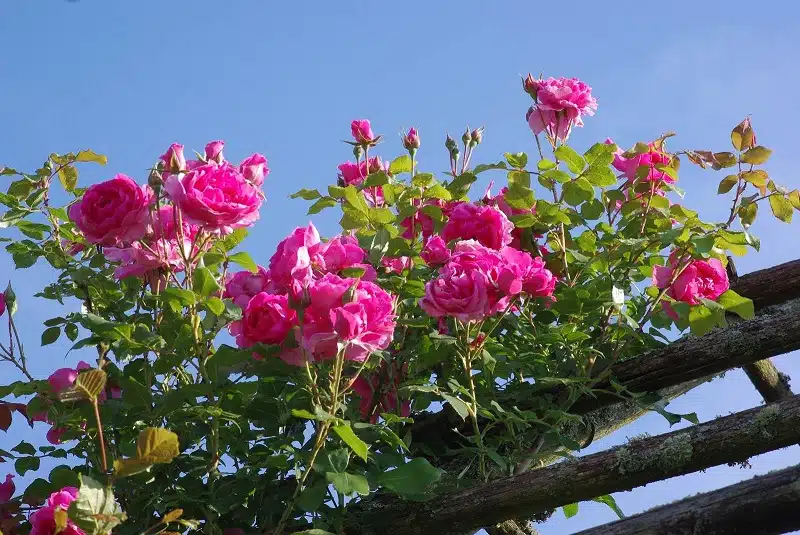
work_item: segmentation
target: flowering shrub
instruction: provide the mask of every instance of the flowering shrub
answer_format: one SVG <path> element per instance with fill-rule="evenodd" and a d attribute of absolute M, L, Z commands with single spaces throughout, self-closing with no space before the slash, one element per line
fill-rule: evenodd
<path fill-rule="evenodd" d="M 78 163 L 106 163 L 106 158 L 88 150 L 50 157 L 32 174 L 1 168 L 10 183 L 1 197 L 3 227 L 16 230 L 6 247 L 18 269 L 47 262 L 59 275 L 36 296 L 66 304 L 71 312 L 45 321 L 42 347 L 66 336 L 83 359 L 76 368 L 55 369 L 47 379 L 31 375 L 26 359 L 48 357 L 19 343 L 17 319 L 25 313 L 10 285 L 0 297 L 0 313 L 8 323 L 9 339 L 0 346 L 0 357 L 20 380 L 0 386 L 0 429 L 9 429 L 12 418 L 47 427 L 48 446 L 23 442 L 0 455 L 22 477 L 38 471 L 42 456 L 67 460 L 17 493 L 11 473 L 0 486 L 0 518 L 4 535 L 30 530 L 37 535 L 182 531 L 342 533 L 355 509 L 371 505 L 370 495 L 388 493 L 417 500 L 525 468 L 542 452 L 580 449 L 562 431 L 577 396 L 597 386 L 612 363 L 663 345 L 672 329 L 700 335 L 724 323 L 726 311 L 752 317 L 753 303 L 730 290 L 726 258 L 760 247 L 750 228 L 765 200 L 777 218 L 788 223 L 800 205 L 800 192 L 777 186 L 762 167 L 771 151 L 757 143 L 749 118 L 730 133 L 734 152 L 667 149 L 668 136 L 622 149 L 608 139 L 579 151 L 567 144 L 571 133 L 599 108 L 590 86 L 576 79 L 535 79 L 529 75 L 522 84 L 532 100 L 527 116 L 535 162 L 525 153 L 506 153 L 502 162 L 472 165 L 485 132 L 479 128 L 445 140 L 449 172 L 439 176 L 419 170 L 420 132 L 410 128 L 396 147 L 382 141 L 368 120 L 352 121 L 353 160 L 330 169 L 335 181 L 325 192 L 305 188 L 291 196 L 310 201 L 309 216 L 327 209 L 341 210 L 341 234 L 324 239 L 312 223 L 294 230 L 257 264 L 239 246 L 258 219 L 269 187 L 267 158 L 255 153 L 235 165 L 227 161 L 223 141 L 211 141 L 197 160 L 186 160 L 182 144 L 173 144 L 160 156 L 143 185 L 122 174 L 87 189 L 78 188 Z M 678 176 L 681 161 L 731 173 L 720 181 L 719 194 L 732 194 L 728 221 L 707 222 L 683 203 Z M 465 423 L 454 444 L 414 427 L 426 412 L 446 410 Z M 483 174 L 508 179 L 499 193 L 469 194 Z M 536 394 L 554 384 L 570 384 L 572 394 L 554 399 Z M 73 198 L 62 208 L 51 193 L 60 187 Z M 652 405 L 672 421 L 682 418 Z M 521 410 L 518 400 L 537 400 Z"/>

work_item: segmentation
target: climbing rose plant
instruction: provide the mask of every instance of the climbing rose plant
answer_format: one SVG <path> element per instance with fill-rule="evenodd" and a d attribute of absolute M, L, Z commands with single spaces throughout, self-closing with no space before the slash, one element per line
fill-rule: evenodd
<path fill-rule="evenodd" d="M 460 142 L 446 136 L 447 172 L 437 175 L 419 170 L 420 132 L 411 127 L 396 146 L 375 133 L 368 119 L 352 121 L 352 158 L 338 166 L 338 179 L 323 192 L 305 188 L 291 196 L 310 201 L 309 216 L 331 208 L 341 212 L 341 233 L 325 239 L 310 222 L 280 241 L 262 267 L 240 245 L 262 214 L 269 167 L 261 153 L 231 163 L 223 141 L 211 141 L 194 161 L 175 143 L 160 157 L 143 184 L 122 173 L 85 189 L 78 186 L 78 164 L 108 162 L 91 150 L 52 155 L 32 174 L 2 167 L 9 186 L 0 196 L 8 252 L 19 270 L 48 263 L 56 275 L 35 297 L 60 303 L 69 313 L 45 321 L 42 347 L 66 337 L 83 360 L 74 368 L 54 369 L 50 377 L 33 377 L 28 359 L 55 361 L 45 349 L 23 348 L 19 333 L 28 303 L 19 303 L 10 283 L 0 300 L 9 335 L 0 348 L 8 376 L 20 378 L 0 387 L 0 428 L 8 431 L 12 418 L 46 430 L 46 444 L 21 443 L 0 453 L 0 460 L 31 482 L 18 493 L 12 473 L 0 485 L 0 528 L 5 535 L 30 531 L 36 535 L 205 531 L 209 533 L 341 533 L 382 494 L 414 501 L 523 470 L 554 452 L 567 457 L 582 447 L 563 432 L 565 424 L 581 419 L 569 411 L 577 398 L 605 380 L 620 396 L 634 395 L 608 377 L 611 364 L 664 345 L 677 330 L 700 335 L 725 323 L 725 312 L 752 317 L 753 303 L 731 291 L 725 264 L 760 244 L 750 231 L 760 207 L 768 204 L 775 217 L 788 223 L 800 205 L 800 193 L 776 185 L 762 167 L 771 151 L 758 143 L 748 118 L 731 131 L 732 151 L 668 150 L 669 134 L 625 148 L 608 139 L 579 150 L 568 145 L 570 134 L 599 108 L 590 86 L 577 79 L 536 79 L 529 75 L 522 84 L 532 103 L 525 117 L 532 132 L 530 153 L 506 153 L 500 162 L 472 165 L 484 129 L 466 129 Z M 681 161 L 726 172 L 718 193 L 731 196 L 728 220 L 708 223 L 684 203 L 678 177 Z M 418 432 L 420 423 L 442 409 L 452 414 L 459 433 L 456 442 L 442 443 L 438 432 Z M 697 417 L 668 413 L 653 395 L 633 398 L 673 422 Z M 507 180 L 502 188 L 473 194 L 472 187 L 482 174 Z M 39 472 L 41 458 L 65 459 L 48 474 Z M 536 396 L 556 385 L 566 386 L 566 396 Z M 616 508 L 612 497 L 597 497 Z"/>

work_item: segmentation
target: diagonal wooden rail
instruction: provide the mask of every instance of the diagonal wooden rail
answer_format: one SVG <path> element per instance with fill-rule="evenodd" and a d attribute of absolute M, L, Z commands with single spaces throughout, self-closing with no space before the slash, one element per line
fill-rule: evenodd
<path fill-rule="evenodd" d="M 730 535 L 743 534 L 776 535 L 800 529 L 800 464 L 710 492 L 687 498 L 675 503 L 662 506 L 625 519 L 579 532 L 575 535 L 672 535 L 680 533 L 701 533 L 705 535 Z"/>
<path fill-rule="evenodd" d="M 444 535 L 462 534 L 479 527 L 492 525 L 510 518 L 525 517 L 563 505 L 591 499 L 597 496 L 630 489 L 652 482 L 690 473 L 721 464 L 746 461 L 751 456 L 782 448 L 800 442 L 800 395 L 787 400 L 746 411 L 664 435 L 644 438 L 607 451 L 480 485 L 422 503 L 395 502 L 358 513 L 350 521 L 346 534 L 377 535 L 387 533 L 398 535 L 420 535 L 434 533 Z"/>

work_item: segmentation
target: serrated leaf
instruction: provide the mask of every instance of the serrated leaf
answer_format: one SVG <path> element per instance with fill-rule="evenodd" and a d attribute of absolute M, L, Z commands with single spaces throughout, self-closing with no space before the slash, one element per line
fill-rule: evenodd
<path fill-rule="evenodd" d="M 703 305 L 691 306 L 689 313 L 689 322 L 692 334 L 697 336 L 701 336 L 709 332 L 724 320 L 722 311 L 714 311 Z"/>
<path fill-rule="evenodd" d="M 338 201 L 330 197 L 323 197 L 318 200 L 308 208 L 307 215 L 312 215 L 318 213 L 327 208 L 333 207 L 337 205 Z"/>
<path fill-rule="evenodd" d="M 339 473 L 334 472 L 330 473 L 326 473 L 326 480 L 333 485 L 337 491 L 347 496 L 357 493 L 363 496 L 368 496 L 370 492 L 368 480 L 363 475 L 348 473 Z"/>
<path fill-rule="evenodd" d="M 733 187 L 737 185 L 738 181 L 738 175 L 729 175 L 720 181 L 718 188 L 718 194 L 724 194 L 729 192 Z"/>
<path fill-rule="evenodd" d="M 351 185 L 345 188 L 344 193 L 344 197 L 348 205 L 360 213 L 367 214 L 369 208 L 363 195 L 358 189 Z"/>
<path fill-rule="evenodd" d="M 390 164 L 389 170 L 391 174 L 395 175 L 403 173 L 410 173 L 412 168 L 412 158 L 408 155 L 403 155 L 393 160 Z"/>
<path fill-rule="evenodd" d="M 427 187 L 433 183 L 435 179 L 433 174 L 429 173 L 417 173 L 412 179 L 412 185 L 418 187 Z"/>
<path fill-rule="evenodd" d="M 741 157 L 741 162 L 756 165 L 765 163 L 769 158 L 772 152 L 772 150 L 762 146 L 756 146 L 743 153 Z"/>
<path fill-rule="evenodd" d="M 107 380 L 107 375 L 105 371 L 98 369 L 91 369 L 79 373 L 74 384 L 74 388 L 84 393 L 87 398 L 92 399 L 96 399 L 104 391 Z"/>
<path fill-rule="evenodd" d="M 594 189 L 591 183 L 585 178 L 581 177 L 564 185 L 563 193 L 564 201 L 571 206 L 577 206 L 584 202 L 591 200 L 594 196 Z"/>
<path fill-rule="evenodd" d="M 742 179 L 752 184 L 758 188 L 761 189 L 765 187 L 769 178 L 767 173 L 763 170 L 759 169 L 754 171 L 745 172 L 741 174 Z"/>
<path fill-rule="evenodd" d="M 76 168 L 70 165 L 62 167 L 58 170 L 58 176 L 61 183 L 65 190 L 69 192 L 73 191 L 77 185 L 78 179 L 78 172 Z"/>
<path fill-rule="evenodd" d="M 793 207 L 790 201 L 782 194 L 772 194 L 768 199 L 773 213 L 776 218 L 786 223 L 790 223 L 793 216 Z"/>
<path fill-rule="evenodd" d="M 301 198 L 305 200 L 312 200 L 320 198 L 321 196 L 320 192 L 316 189 L 306 189 L 304 188 L 290 195 L 291 199 Z"/>
<path fill-rule="evenodd" d="M 607 187 L 616 184 L 617 179 L 613 172 L 607 165 L 593 165 L 587 169 L 583 176 L 586 179 L 592 184 L 599 187 Z"/>
<path fill-rule="evenodd" d="M 734 313 L 747 320 L 751 319 L 755 316 L 753 300 L 742 296 L 732 290 L 729 290 L 720 295 L 717 301 L 726 311 Z"/>
<path fill-rule="evenodd" d="M 204 303 L 207 309 L 217 316 L 221 315 L 225 312 L 226 308 L 224 301 L 217 297 L 212 297 L 207 299 Z"/>
<path fill-rule="evenodd" d="M 368 445 L 355 434 L 352 428 L 348 425 L 337 425 L 332 428 L 334 432 L 338 435 L 340 439 L 344 442 L 351 448 L 353 452 L 365 461 L 368 459 Z"/>
<path fill-rule="evenodd" d="M 415 458 L 408 462 L 399 466 L 390 471 L 384 472 L 378 475 L 377 480 L 378 484 L 401 495 L 416 495 L 423 494 L 428 488 L 431 485 L 439 480 L 442 472 L 430 464 L 426 459 L 420 458 Z"/>
<path fill-rule="evenodd" d="M 244 268 L 252 273 L 258 273 L 258 266 L 252 258 L 247 252 L 241 251 L 230 256 L 229 261 L 234 263 Z"/>
<path fill-rule="evenodd" d="M 195 268 L 192 279 L 193 285 L 193 290 L 198 294 L 202 296 L 207 297 L 220 291 L 221 288 L 214 274 L 205 266 Z"/>
<path fill-rule="evenodd" d="M 561 145 L 555 149 L 554 154 L 560 160 L 566 163 L 567 166 L 573 173 L 578 174 L 586 167 L 586 162 L 582 156 L 569 146 L 565 145 Z"/>
<path fill-rule="evenodd" d="M 90 149 L 82 150 L 77 153 L 75 160 L 79 162 L 90 162 L 97 163 L 101 165 L 107 165 L 108 158 L 104 155 L 99 154 Z"/>
<path fill-rule="evenodd" d="M 41 338 L 41 345 L 44 346 L 54 343 L 60 337 L 61 331 L 60 327 L 56 326 L 47 329 L 42 333 Z"/>
<path fill-rule="evenodd" d="M 606 167 L 612 163 L 614 159 L 614 153 L 617 148 L 615 144 L 603 143 L 596 143 L 584 153 L 584 158 L 589 166 L 606 166 Z"/>
<path fill-rule="evenodd" d="M 571 504 L 565 505 L 562 508 L 565 518 L 571 518 L 578 514 L 579 506 L 576 502 Z"/>
<path fill-rule="evenodd" d="M 125 521 L 127 517 L 115 500 L 111 487 L 105 487 L 98 482 L 88 476 L 80 474 L 80 485 L 77 499 L 71 503 L 68 510 L 69 518 L 87 535 L 103 535 L 111 533 L 115 527 Z"/>
<path fill-rule="evenodd" d="M 528 158 L 527 154 L 523 152 L 517 153 L 504 153 L 504 156 L 508 162 L 510 166 L 516 168 L 520 169 L 524 169 L 528 162 Z"/>

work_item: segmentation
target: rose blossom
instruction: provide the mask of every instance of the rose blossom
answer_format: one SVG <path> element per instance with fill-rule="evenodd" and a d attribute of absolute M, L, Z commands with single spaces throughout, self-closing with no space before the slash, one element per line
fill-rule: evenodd
<path fill-rule="evenodd" d="M 224 145 L 224 141 L 220 140 L 216 140 L 208 143 L 205 147 L 205 156 L 206 160 L 210 162 L 221 163 L 224 161 L 223 151 Z"/>
<path fill-rule="evenodd" d="M 140 186 L 129 177 L 123 174 L 119 174 L 110 180 L 90 186 L 79 201 L 69 206 L 69 217 L 89 242 L 100 245 L 113 246 L 123 243 L 128 243 L 143 236 L 149 223 L 149 206 L 153 200 L 153 194 L 148 186 Z"/>
<path fill-rule="evenodd" d="M 339 173 L 338 178 L 344 186 L 353 185 L 357 186 L 362 184 L 368 175 L 381 171 L 388 172 L 389 166 L 389 162 L 383 162 L 379 156 L 369 158 L 369 161 L 363 160 L 356 164 L 349 161 L 343 163 L 338 166 Z"/>
<path fill-rule="evenodd" d="M 0 503 L 5 503 L 9 502 L 12 498 L 14 494 L 16 489 L 15 485 L 13 481 L 14 476 L 11 474 L 7 474 L 3 483 L 0 483 Z"/>
<path fill-rule="evenodd" d="M 270 171 L 267 165 L 267 159 L 262 155 L 258 153 L 255 153 L 242 161 L 239 166 L 239 171 L 249 182 L 255 186 L 261 186 L 268 175 Z"/>
<path fill-rule="evenodd" d="M 440 236 L 435 235 L 428 238 L 419 256 L 431 267 L 436 267 L 444 264 L 450 259 L 450 251 L 448 250 L 444 241 Z"/>
<path fill-rule="evenodd" d="M 329 359 L 335 357 L 338 349 L 338 341 L 346 342 L 345 358 L 349 360 L 362 361 L 372 352 L 385 349 L 392 340 L 395 324 L 394 304 L 391 296 L 374 283 L 356 279 L 345 279 L 329 273 L 320 279 L 313 281 L 309 287 L 310 305 L 306 312 L 306 323 L 303 330 L 303 343 L 307 350 L 317 359 Z"/>
<path fill-rule="evenodd" d="M 166 240 L 158 240 L 148 245 L 144 245 L 140 242 L 135 242 L 125 248 L 106 248 L 103 253 L 109 261 L 121 263 L 114 271 L 114 278 L 119 280 L 129 277 L 144 277 L 153 271 L 168 266 L 172 267 L 176 271 L 182 270 L 182 258 L 176 244 Z"/>
<path fill-rule="evenodd" d="M 659 166 L 669 166 L 672 160 L 669 155 L 656 149 L 653 143 L 648 143 L 649 148 L 648 152 L 633 155 L 629 158 L 625 157 L 622 149 L 617 149 L 614 157 L 613 166 L 625 175 L 629 182 L 634 182 L 637 178 L 639 169 L 643 167 L 649 168 L 645 176 L 639 180 L 650 182 L 665 182 L 671 184 L 675 183 L 675 179 L 665 172 L 656 168 Z M 607 139 L 605 144 L 613 144 L 612 139 Z"/>
<path fill-rule="evenodd" d="M 374 137 L 369 120 L 362 119 L 364 120 L 353 120 L 351 123 L 351 133 L 356 142 L 360 144 L 370 144 L 374 139 Z"/>
<path fill-rule="evenodd" d="M 186 170 L 186 160 L 184 154 L 184 146 L 174 142 L 160 158 L 164 163 L 165 168 L 171 175 Z"/>
<path fill-rule="evenodd" d="M 721 261 L 715 258 L 707 260 L 692 260 L 670 285 L 674 272 L 677 267 L 677 259 L 673 253 L 668 266 L 655 266 L 653 272 L 653 280 L 655 285 L 662 289 L 669 285 L 666 295 L 676 300 L 692 305 L 701 304 L 700 298 L 708 299 L 713 301 L 729 289 L 729 282 L 727 272 Z"/>
<path fill-rule="evenodd" d="M 50 444 L 54 445 L 58 445 L 62 443 L 62 435 L 68 431 L 68 429 L 64 427 L 59 427 L 53 426 L 46 432 L 46 439 Z"/>
<path fill-rule="evenodd" d="M 259 265 L 256 273 L 252 273 L 248 271 L 244 271 L 238 272 L 229 277 L 225 284 L 224 298 L 229 298 L 238 306 L 244 310 L 247 306 L 251 298 L 262 292 L 275 293 L 269 271 Z"/>
<path fill-rule="evenodd" d="M 278 345 L 283 343 L 287 336 L 294 326 L 296 319 L 295 311 L 290 308 L 288 302 L 288 297 L 284 295 L 278 295 L 261 292 L 251 298 L 244 309 L 242 319 L 231 324 L 230 331 L 236 338 L 237 346 L 242 347 L 249 347 L 259 342 L 266 344 Z"/>
<path fill-rule="evenodd" d="M 5 313 L 6 309 L 6 302 L 5 295 L 4 293 L 0 293 L 0 316 L 1 316 Z"/>
<path fill-rule="evenodd" d="M 464 322 L 481 320 L 488 315 L 489 303 L 489 284 L 485 274 L 478 270 L 468 268 L 456 262 L 451 262 L 441 268 L 439 277 L 426 283 L 425 296 L 419 300 L 420 307 L 432 317 L 451 316 Z"/>
<path fill-rule="evenodd" d="M 533 258 L 529 253 L 506 246 L 500 253 L 505 261 L 498 274 L 498 284 L 501 291 L 508 295 L 513 295 L 524 293 L 534 297 L 551 297 L 555 288 L 556 278 L 546 267 L 543 260 L 539 257 Z"/>
<path fill-rule="evenodd" d="M 529 75 L 525 82 L 525 88 L 536 101 L 536 105 L 529 110 L 526 119 L 535 135 L 545 131 L 550 138 L 565 141 L 573 126 L 583 127 L 582 116 L 592 116 L 597 108 L 597 102 L 591 93 L 591 87 L 575 78 L 562 78 L 534 79 Z"/>
<path fill-rule="evenodd" d="M 413 263 L 410 257 L 402 256 L 404 257 L 385 257 L 381 259 L 381 264 L 385 269 L 387 273 L 401 273 L 405 270 L 413 268 Z"/>
<path fill-rule="evenodd" d="M 445 241 L 449 242 L 455 239 L 466 240 L 474 239 L 487 247 L 494 249 L 499 249 L 509 244 L 512 240 L 511 232 L 514 227 L 508 217 L 499 210 L 490 206 L 483 206 L 472 203 L 462 203 L 454 208 L 442 231 L 442 236 Z"/>
<path fill-rule="evenodd" d="M 320 237 L 313 224 L 309 223 L 308 228 L 298 227 L 286 238 L 278 244 L 276 251 L 270 259 L 269 270 L 272 278 L 278 289 L 286 292 L 294 279 L 303 285 L 307 285 L 313 277 L 312 259 L 317 257 L 320 247 Z"/>
<path fill-rule="evenodd" d="M 170 197 L 182 211 L 185 219 L 210 231 L 218 231 L 224 234 L 230 233 L 234 228 L 250 226 L 259 218 L 259 209 L 263 200 L 260 191 L 254 186 L 236 169 L 229 165 L 206 164 L 195 168 L 181 177 L 171 176 L 165 183 L 164 187 Z"/>
<path fill-rule="evenodd" d="M 51 390 L 54 394 L 59 394 L 71 388 L 74 384 L 80 371 L 87 369 L 91 369 L 92 365 L 80 360 L 76 368 L 62 368 L 55 371 L 48 377 L 48 382 L 50 386 Z"/>
<path fill-rule="evenodd" d="M 409 151 L 416 151 L 420 146 L 420 138 L 418 133 L 416 129 L 412 127 L 408 131 L 403 137 L 403 146 Z"/>
<path fill-rule="evenodd" d="M 404 228 L 402 235 L 404 239 L 413 240 L 420 232 L 423 238 L 427 238 L 433 234 L 435 230 L 435 223 L 432 217 L 426 213 L 422 209 L 418 209 L 412 216 L 407 217 L 400 222 L 400 226 Z M 441 209 L 443 214 L 447 214 L 448 206 L 444 201 L 437 199 L 425 201 L 422 206 L 435 206 Z M 413 200 L 412 204 L 419 206 L 419 200 Z"/>
<path fill-rule="evenodd" d="M 55 517 L 56 510 L 67 511 L 72 503 L 78 498 L 79 490 L 73 487 L 65 487 L 60 490 L 51 494 L 47 500 L 45 506 L 31 514 L 30 521 L 32 527 L 30 535 L 56 535 L 57 531 L 57 527 Z M 71 519 L 67 519 L 66 527 L 57 534 L 61 535 L 84 535 L 84 533 Z"/>
<path fill-rule="evenodd" d="M 363 263 L 367 253 L 361 248 L 356 238 L 352 236 L 337 236 L 320 245 L 318 255 L 319 267 L 324 271 L 337 273 L 344 269 L 356 266 L 360 267 Z"/>

